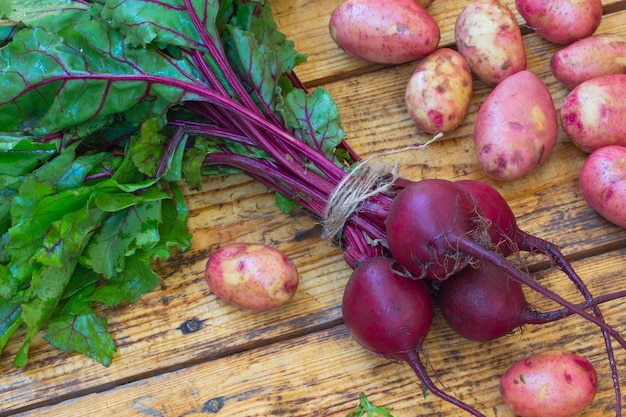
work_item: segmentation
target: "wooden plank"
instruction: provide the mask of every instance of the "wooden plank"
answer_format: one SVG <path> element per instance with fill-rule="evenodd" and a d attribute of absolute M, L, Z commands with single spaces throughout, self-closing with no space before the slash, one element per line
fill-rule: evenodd
<path fill-rule="evenodd" d="M 328 329 L 149 378 L 113 389 L 84 396 L 55 405 L 20 414 L 24 417 L 43 415 L 49 416 L 90 415 L 126 417 L 145 415 L 160 417 L 222 415 L 231 417 L 302 416 L 344 416 L 356 405 L 358 392 L 365 391 L 373 402 L 392 407 L 394 417 L 425 416 L 457 416 L 463 413 L 427 392 L 425 399 L 419 382 L 408 366 L 372 355 L 352 341 L 344 327 L 340 325 Z M 489 416 L 513 417 L 504 405 L 498 392 L 499 376 L 515 361 L 523 358 L 527 353 L 555 349 L 564 349 L 587 356 L 597 368 L 600 390 L 592 406 L 583 416 L 588 417 L 610 416 L 614 401 L 610 376 L 603 350 L 603 341 L 596 327 L 576 317 L 542 326 L 528 326 L 523 331 L 493 342 L 480 344 L 464 340 L 453 334 L 438 316 L 424 346 L 429 362 L 429 373 L 452 394 L 477 407 Z M 589 278 L 590 288 L 597 293 L 610 291 L 614 286 L 614 280 L 623 280 L 622 272 L 626 266 L 626 248 L 576 263 L 575 267 Z M 545 271 L 537 275 L 538 279 L 573 300 L 578 299 L 573 288 L 561 274 L 555 271 Z M 619 330 L 626 330 L 626 325 L 618 318 L 626 315 L 626 304 L 618 301 L 605 304 L 602 309 Z M 617 363 L 621 367 L 626 366 L 626 351 L 616 348 Z M 529 293 L 529 300 L 544 308 L 550 307 Z M 576 338 L 570 337 L 575 328 Z"/>

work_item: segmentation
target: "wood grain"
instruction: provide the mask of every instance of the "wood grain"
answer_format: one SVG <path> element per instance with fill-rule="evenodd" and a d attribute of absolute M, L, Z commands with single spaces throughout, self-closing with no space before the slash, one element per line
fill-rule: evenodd
<path fill-rule="evenodd" d="M 161 287 L 130 306 L 98 311 L 107 317 L 119 350 L 108 369 L 80 355 L 66 355 L 48 346 L 40 336 L 33 342 L 29 366 L 15 370 L 10 363 L 19 346 L 15 337 L 0 358 L 0 415 L 110 416 L 343 416 L 357 404 L 358 391 L 365 391 L 374 402 L 394 408 L 393 416 L 459 416 L 459 411 L 429 394 L 425 396 L 409 367 L 378 358 L 353 343 L 341 323 L 341 290 L 351 272 L 337 247 L 320 238 L 318 222 L 303 211 L 285 215 L 275 207 L 272 193 L 243 174 L 207 179 L 201 191 L 185 190 L 190 211 L 189 229 L 193 234 L 193 248 L 154 268 L 164 277 Z M 476 112 L 490 89 L 477 81 L 471 111 L 461 128 L 429 146 L 388 157 L 401 162 L 401 174 L 408 178 L 482 179 L 494 185 L 508 199 L 523 229 L 560 245 L 596 294 L 625 287 L 626 232 L 599 217 L 581 198 L 577 182 L 578 172 L 586 157 L 560 131 L 558 145 L 548 162 L 525 177 L 510 183 L 496 183 L 487 179 L 476 164 L 471 136 Z M 328 17 L 339 0 L 272 0 L 278 25 L 310 59 L 297 72 L 309 86 L 328 88 L 337 103 L 350 145 L 363 156 L 423 143 L 429 139 L 411 124 L 403 104 L 404 87 L 415 63 L 390 67 L 368 64 L 348 57 L 333 44 L 327 33 Z M 602 342 L 596 328 L 575 317 L 541 328 L 527 328 L 521 333 L 493 343 L 475 344 L 456 337 L 438 317 L 424 347 L 438 380 L 453 393 L 492 416 L 510 416 L 497 392 L 497 380 L 509 364 L 531 352 L 553 348 L 569 349 L 589 356 L 600 372 L 599 396 L 585 417 L 611 415 L 614 402 Z M 231 241 L 253 241 L 276 245 L 293 259 L 301 272 L 302 282 L 293 301 L 278 310 L 260 313 L 237 310 L 212 296 L 202 277 L 206 260 L 214 248 Z M 549 57 L 558 49 L 529 31 L 524 38 L 529 57 L 528 66 L 547 83 L 558 108 L 567 92 L 549 73 Z M 429 9 L 442 28 L 441 46 L 452 46 L 455 17 L 467 2 L 437 0 Z M 567 279 L 538 258 L 529 258 L 536 277 L 574 300 L 577 296 Z M 626 33 L 626 1 L 604 1 L 606 14 L 599 31 Z M 626 305 L 616 302 L 605 306 L 607 319 L 625 333 Z M 618 348 L 617 355 L 620 366 L 626 365 L 626 353 Z M 191 333 L 184 331 L 191 320 L 199 329 Z M 529 294 L 540 306 L 543 301 Z"/>

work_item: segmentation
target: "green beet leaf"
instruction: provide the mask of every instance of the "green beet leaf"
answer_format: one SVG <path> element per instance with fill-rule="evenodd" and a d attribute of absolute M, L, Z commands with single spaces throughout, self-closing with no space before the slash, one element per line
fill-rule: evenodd
<path fill-rule="evenodd" d="M 98 317 L 91 307 L 91 302 L 76 295 L 63 308 L 57 309 L 50 319 L 44 339 L 53 346 L 67 353 L 78 352 L 94 359 L 106 366 L 111 364 L 113 355 L 116 351 L 115 342 L 107 330 L 107 319 L 103 317 Z"/>
<path fill-rule="evenodd" d="M 186 134 L 180 131 L 171 138 L 169 138 L 160 132 L 162 127 L 156 119 L 151 119 L 142 124 L 141 130 L 135 141 L 132 145 L 130 153 L 132 161 L 139 171 L 152 177 L 162 178 L 168 181 L 174 182 L 182 180 L 182 165 L 187 137 Z"/>
<path fill-rule="evenodd" d="M 45 338 L 51 345 L 67 353 L 75 351 L 91 357 L 106 366 L 111 364 L 113 355 L 116 351 L 115 343 L 112 337 L 107 330 L 107 319 L 103 317 L 99 317 L 92 311 L 87 308 L 79 314 L 74 315 L 66 314 L 67 315 L 60 314 L 53 316 L 50 320 Z"/>
<path fill-rule="evenodd" d="M 22 311 L 21 318 L 27 327 L 25 339 L 14 359 L 14 366 L 19 367 L 26 365 L 28 358 L 28 351 L 31 343 L 36 334 L 43 328 L 47 320 L 53 312 L 63 294 L 65 288 L 76 266 L 76 262 L 72 262 L 60 268 L 49 266 L 42 266 L 33 271 L 31 287 L 25 302 L 21 304 Z"/>
<path fill-rule="evenodd" d="M 116 274 L 114 277 L 106 281 L 105 284 L 95 290 L 88 298 L 90 301 L 98 301 L 105 304 L 110 307 L 114 307 L 121 303 L 132 303 L 136 301 L 144 294 L 156 288 L 160 281 L 160 278 L 151 268 L 149 260 L 144 259 L 140 256 L 134 256 L 127 259 L 124 269 Z"/>
<path fill-rule="evenodd" d="M 17 302 L 12 302 L 0 297 L 0 353 L 15 332 L 23 323 L 21 317 L 22 310 L 21 303 Z"/>
<path fill-rule="evenodd" d="M 70 0 L 4 0 L 5 7 L 0 8 L 0 16 L 4 15 L 6 20 L 31 26 L 35 26 L 42 27 L 49 31 L 54 32 L 60 30 L 70 23 L 74 23 L 78 20 L 88 17 L 87 11 L 90 9 L 88 4 Z"/>
<path fill-rule="evenodd" d="M 289 73 L 298 65 L 306 61 L 306 55 L 298 53 L 293 47 L 293 42 L 286 39 L 284 35 L 277 30 L 269 8 L 264 8 L 259 11 L 254 2 L 240 5 L 230 24 L 221 33 L 222 38 L 228 46 L 227 51 L 233 69 L 244 82 L 252 96 L 257 98 L 257 103 L 261 103 L 271 110 L 275 108 L 280 99 L 279 81 L 283 74 Z"/>
<path fill-rule="evenodd" d="M 339 113 L 336 105 L 326 90 L 318 88 L 311 94 L 306 94 L 301 90 L 294 90 L 288 93 L 280 107 L 281 112 L 285 120 L 285 125 L 292 130 L 297 137 L 301 138 L 311 147 L 319 150 L 330 159 L 333 159 L 333 151 L 345 136 L 344 132 L 339 122 Z"/>
<path fill-rule="evenodd" d="M 162 221 L 159 226 L 159 233 L 161 240 L 149 252 L 153 258 L 169 259 L 172 247 L 184 252 L 191 247 L 191 239 L 192 235 L 187 231 L 188 214 L 188 210 L 184 196 L 180 188 L 175 182 L 170 185 L 172 199 L 162 201 Z"/>
<path fill-rule="evenodd" d="M 95 231 L 106 217 L 106 212 L 92 205 L 88 199 L 84 206 L 75 211 L 67 213 L 58 220 L 51 223 L 40 248 L 33 256 L 33 259 L 41 264 L 60 267 L 69 262 L 73 262 L 83 251 L 89 240 Z"/>
<path fill-rule="evenodd" d="M 102 156 L 87 155 L 77 158 L 74 151 L 78 143 L 69 147 L 63 152 L 26 176 L 21 183 L 10 205 L 10 218 L 11 224 L 2 240 L 6 239 L 4 256 L 6 260 L 0 270 L 0 296 L 11 299 L 15 295 L 17 290 L 30 279 L 36 266 L 31 260 L 42 245 L 46 234 L 52 223 L 57 221 L 69 212 L 73 212 L 84 206 L 91 197 L 90 189 L 82 186 L 87 167 L 96 165 L 102 160 Z"/>
<path fill-rule="evenodd" d="M 13 131 L 31 129 L 41 136 L 86 123 L 91 125 L 87 133 L 111 122 L 113 116 L 123 113 L 128 120 L 142 122 L 150 117 L 163 117 L 166 110 L 174 104 L 196 96 L 183 90 L 185 83 L 200 83 L 195 78 L 194 71 L 186 60 L 178 60 L 162 54 L 154 47 L 132 48 L 126 43 L 122 35 L 100 20 L 82 20 L 58 33 L 49 32 L 41 28 L 19 30 L 13 41 L 0 51 L 0 61 L 4 68 L 0 78 L 0 88 L 6 98 L 0 105 L 0 131 Z"/>
<path fill-rule="evenodd" d="M 27 174 L 44 163 L 52 156 L 56 153 L 56 146 L 52 143 L 38 143 L 25 136 L 20 136 L 2 135 L 0 138 L 0 174 L 10 175 L 15 177 Z"/>
<path fill-rule="evenodd" d="M 181 47 L 188 47 L 193 49 L 204 48 L 201 33 L 196 26 L 191 14 L 184 9 L 180 0 L 165 0 L 157 2 L 142 0 L 106 0 L 102 15 L 103 19 L 110 19 L 114 27 L 124 34 L 125 40 L 135 47 L 141 47 L 153 43 L 161 48 L 171 45 Z M 216 19 L 220 1 L 214 0 L 191 0 L 190 2 L 195 11 L 195 16 L 200 26 L 204 20 L 207 24 L 203 27 L 213 39 L 217 38 L 216 28 L 213 23 Z"/>
<path fill-rule="evenodd" d="M 158 228 L 161 221 L 161 200 L 143 202 L 113 213 L 104 221 L 100 229 L 94 234 L 89 243 L 79 258 L 80 262 L 84 265 L 91 268 L 98 273 L 109 279 L 124 269 L 127 256 L 131 255 L 138 249 L 150 248 L 156 245 L 160 239 Z"/>
<path fill-rule="evenodd" d="M 78 263 L 63 293 L 62 302 L 68 302 L 67 300 L 76 296 L 84 300 L 89 296 L 102 281 L 102 277 L 94 271 L 79 264 Z M 66 311 L 68 308 L 60 305 L 59 309 L 64 308 Z M 77 312 L 82 311 L 82 307 L 77 311 Z"/>

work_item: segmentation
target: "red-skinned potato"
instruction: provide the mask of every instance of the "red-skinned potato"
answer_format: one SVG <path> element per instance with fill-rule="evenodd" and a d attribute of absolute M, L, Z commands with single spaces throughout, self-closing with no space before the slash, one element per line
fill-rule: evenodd
<path fill-rule="evenodd" d="M 415 0 L 345 0 L 332 11 L 329 23 L 329 29 L 330 35 L 334 42 L 348 54 L 360 59 L 375 63 L 386 64 L 400 64 L 419 59 L 435 51 L 439 43 L 440 37 L 440 28 L 432 16 Z"/>
<path fill-rule="evenodd" d="M 500 82 L 510 75 L 526 69 L 526 54 L 519 25 L 512 11 L 504 4 L 496 0 L 475 0 L 466 5 L 457 18 L 455 25 L 455 38 L 458 51 L 466 58 L 471 69 L 476 76 L 484 82 L 490 85 L 494 85 Z"/>
<path fill-rule="evenodd" d="M 471 102 L 473 90 L 473 84 L 471 71 L 464 57 L 454 50 L 442 47 L 419 62 L 406 86 L 405 100 L 410 117 L 421 130 L 431 134 L 449 132 L 457 128 L 465 118 Z"/>
<path fill-rule="evenodd" d="M 626 146 L 604 146 L 590 154 L 584 164 L 579 177 L 579 185 L 583 197 L 593 209 L 606 219 L 622 228 L 626 228 Z"/>
<path fill-rule="evenodd" d="M 602 14 L 602 0 L 597 0 L 516 0 L 516 8 L 527 24 L 531 27 L 542 37 L 551 42 L 562 45 L 567 45 L 592 35 L 600 25 Z"/>
<path fill-rule="evenodd" d="M 525 70 L 508 77 L 493 89 L 481 106 L 477 114 L 474 129 L 475 150 L 480 166 L 487 175 L 497 180 L 508 181 L 516 179 L 526 174 L 546 160 L 555 147 L 558 129 L 558 118 L 551 95 L 545 84 L 532 72 Z"/>
<path fill-rule="evenodd" d="M 564 130 L 575 145 L 585 152 L 590 153 L 603 146 L 616 145 L 626 146 L 626 100 L 626 74 L 613 74 L 594 78 L 582 83 L 569 92 L 561 107 L 561 123 Z"/>
<path fill-rule="evenodd" d="M 551 59 L 550 67 L 555 78 L 565 86 L 571 89 L 588 80 L 605 75 L 620 74 L 626 74 L 626 36 L 619 34 L 600 34 L 587 37 L 575 42 L 568 46 L 557 51 Z"/>
<path fill-rule="evenodd" d="M 534 355 L 512 365 L 500 379 L 500 391 L 508 407 L 519 417 L 572 417 L 585 409 L 593 402 L 597 389 L 597 377 L 594 367 L 586 358 L 567 352 L 551 351 Z"/>
<path fill-rule="evenodd" d="M 296 291 L 299 283 L 299 275 L 295 265 L 284 253 L 273 247 L 261 244 L 245 243 L 233 243 L 221 247 L 212 254 L 207 263 L 205 271 L 205 279 L 212 293 L 229 303 L 248 310 L 268 310 L 281 306 L 290 300 Z"/>

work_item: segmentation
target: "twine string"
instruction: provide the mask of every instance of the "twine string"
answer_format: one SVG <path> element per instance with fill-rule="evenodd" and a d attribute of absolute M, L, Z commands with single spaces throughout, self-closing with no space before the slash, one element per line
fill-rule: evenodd
<path fill-rule="evenodd" d="M 332 239 L 341 231 L 348 220 L 358 209 L 363 202 L 375 195 L 387 192 L 394 184 L 398 176 L 398 163 L 397 159 L 392 165 L 388 162 L 375 160 L 381 157 L 426 147 L 441 137 L 441 133 L 436 135 L 424 144 L 410 146 L 400 149 L 383 152 L 373 155 L 362 161 L 347 175 L 341 180 L 330 195 L 324 211 L 322 224 L 323 228 L 322 236 L 327 239 Z"/>

